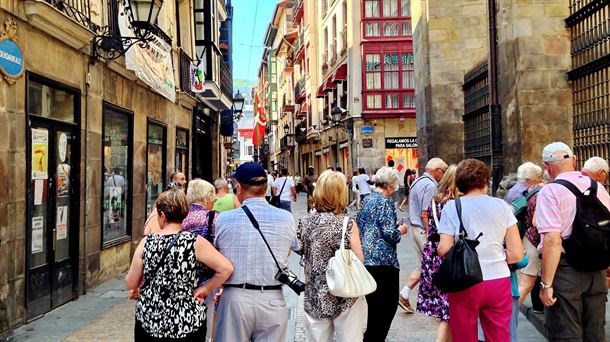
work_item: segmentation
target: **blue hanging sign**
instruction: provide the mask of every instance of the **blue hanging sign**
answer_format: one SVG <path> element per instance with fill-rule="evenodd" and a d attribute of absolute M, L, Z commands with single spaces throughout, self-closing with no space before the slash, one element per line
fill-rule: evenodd
<path fill-rule="evenodd" d="M 16 80 L 22 76 L 25 69 L 23 54 L 22 50 L 16 39 L 16 35 L 17 25 L 10 18 L 4 25 L 5 29 L 0 34 L 0 71 L 4 77 L 8 84 L 14 84 Z"/>
<path fill-rule="evenodd" d="M 374 127 L 370 125 L 364 125 L 360 127 L 360 133 L 364 135 L 370 135 L 374 133 Z"/>

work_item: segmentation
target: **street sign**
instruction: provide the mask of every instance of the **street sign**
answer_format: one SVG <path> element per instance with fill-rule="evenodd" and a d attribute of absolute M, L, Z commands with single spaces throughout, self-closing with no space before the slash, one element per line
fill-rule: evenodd
<path fill-rule="evenodd" d="M 0 33 L 0 72 L 4 77 L 4 78 L 10 85 L 14 84 L 16 80 L 22 76 L 25 68 L 24 63 L 23 53 L 16 37 L 17 25 L 10 18 L 5 24 L 5 30 Z"/>
<path fill-rule="evenodd" d="M 373 140 L 371 139 L 363 139 L 362 144 L 364 149 L 365 148 L 372 148 L 373 146 Z"/>
<path fill-rule="evenodd" d="M 374 127 L 370 125 L 364 125 L 360 127 L 360 130 L 361 134 L 366 135 L 370 135 L 374 133 Z"/>

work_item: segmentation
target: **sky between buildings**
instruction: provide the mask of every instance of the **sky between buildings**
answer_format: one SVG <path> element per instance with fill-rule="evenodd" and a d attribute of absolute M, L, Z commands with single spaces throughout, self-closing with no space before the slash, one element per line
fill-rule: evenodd
<path fill-rule="evenodd" d="M 263 51 L 263 42 L 265 33 L 275 7 L 277 0 L 232 0 L 232 4 L 234 8 L 233 27 L 233 79 L 255 81 L 257 77 Z"/>

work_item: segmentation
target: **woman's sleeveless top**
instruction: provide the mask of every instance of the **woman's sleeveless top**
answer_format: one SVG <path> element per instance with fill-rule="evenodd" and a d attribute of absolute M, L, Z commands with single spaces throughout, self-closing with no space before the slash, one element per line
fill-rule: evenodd
<path fill-rule="evenodd" d="M 155 274 L 153 274 L 166 248 L 171 242 L 175 235 L 168 235 L 152 234 L 147 237 L 143 251 L 144 277 L 148 282 L 146 288 L 142 290 L 137 303 L 136 318 L 142 325 L 149 335 L 159 338 L 182 338 L 189 334 L 198 330 L 205 322 L 205 305 L 193 298 L 194 291 L 197 285 L 198 277 L 197 270 L 198 262 L 196 258 L 195 248 L 196 236 L 190 233 L 181 233 L 172 248 L 165 257 L 165 261 Z"/>

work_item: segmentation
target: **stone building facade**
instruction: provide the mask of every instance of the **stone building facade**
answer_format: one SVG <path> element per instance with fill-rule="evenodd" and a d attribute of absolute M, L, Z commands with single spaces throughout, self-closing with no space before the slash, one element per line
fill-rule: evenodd
<path fill-rule="evenodd" d="M 468 152 L 473 127 L 467 126 L 470 101 L 480 101 L 486 109 L 482 127 L 487 133 L 475 137 L 486 144 L 483 160 L 492 160 L 501 166 L 501 177 L 516 172 L 517 167 L 526 160 L 541 164 L 540 153 L 545 144 L 558 139 L 572 145 L 572 104 L 571 87 L 565 76 L 570 69 L 570 32 L 564 23 L 570 12 L 568 2 L 559 0 L 524 1 L 514 0 L 461 0 L 450 2 L 423 1 L 413 5 L 415 53 L 417 78 L 418 141 L 420 145 L 420 161 L 422 166 L 432 157 L 438 156 L 450 163 L 459 162 Z M 493 118 L 488 109 L 494 105 L 493 92 L 495 91 L 500 112 L 501 141 L 495 143 L 499 148 L 499 156 L 492 156 Z M 482 83 L 487 90 L 483 96 L 466 94 L 470 75 L 481 67 L 488 68 Z M 490 59 L 490 25 L 493 15 L 495 19 L 497 61 Z M 497 70 L 497 87 L 492 76 L 494 63 Z"/>
<path fill-rule="evenodd" d="M 178 170 L 194 176 L 199 150 L 210 151 L 204 170 L 210 179 L 222 174 L 222 147 L 219 143 L 219 112 L 227 107 L 232 97 L 229 84 L 220 84 L 222 64 L 212 65 L 204 55 L 209 70 L 208 89 L 215 85 L 221 94 L 193 94 L 189 85 L 190 62 L 196 58 L 196 39 L 191 34 L 195 16 L 191 2 L 165 2 L 159 17 L 157 37 L 169 45 L 170 79 L 175 82 L 163 96 L 126 67 L 125 59 L 91 62 L 91 41 L 99 29 L 119 20 L 117 2 L 95 0 L 78 2 L 82 7 L 54 7 L 54 1 L 0 1 L 0 22 L 5 24 L 4 36 L 10 31 L 16 34 L 10 38 L 19 44 L 24 67 L 22 76 L 0 84 L 0 175 L 4 180 L 0 185 L 0 338 L 10 335 L 10 330 L 86 293 L 87 289 L 127 270 L 134 250 L 142 236 L 142 228 L 152 201 L 168 182 L 169 174 Z M 221 0 L 206 0 L 207 13 L 221 20 L 226 10 Z M 3 72 L 7 64 L 0 63 Z"/>

